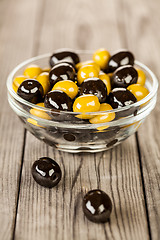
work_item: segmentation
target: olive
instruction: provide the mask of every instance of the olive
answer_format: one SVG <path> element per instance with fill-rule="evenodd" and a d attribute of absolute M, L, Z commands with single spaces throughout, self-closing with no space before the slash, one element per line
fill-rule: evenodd
<path fill-rule="evenodd" d="M 51 118 L 47 113 L 46 111 L 42 109 L 42 110 L 39 109 L 35 107 L 36 108 L 32 108 L 30 111 L 31 114 L 38 117 L 43 119 L 47 119 L 50 120 Z M 44 103 L 42 102 L 37 104 L 36 105 L 36 106 L 44 108 Z"/>
<path fill-rule="evenodd" d="M 126 65 L 128 66 L 119 67 L 114 73 L 111 79 L 111 84 L 112 88 L 117 88 L 119 87 L 126 88 L 130 85 L 136 83 L 138 78 L 138 74 L 135 68 L 129 65 Z"/>
<path fill-rule="evenodd" d="M 46 108 L 49 108 L 54 110 L 71 111 L 72 109 L 72 101 L 70 97 L 64 92 L 60 90 L 54 90 L 49 92 L 48 92 L 45 97 L 44 104 Z"/>
<path fill-rule="evenodd" d="M 105 72 L 100 72 L 99 74 L 99 78 L 104 82 L 107 88 L 107 94 L 109 94 L 111 90 L 111 82 L 109 74 L 103 73 Z"/>
<path fill-rule="evenodd" d="M 42 86 L 37 80 L 33 79 L 26 79 L 28 80 L 24 80 L 20 85 L 17 91 L 17 94 L 24 99 L 32 103 L 37 103 L 42 101 L 43 94 L 43 90 Z"/>
<path fill-rule="evenodd" d="M 65 62 L 64 64 L 63 62 L 58 64 L 57 64 L 53 67 L 49 73 L 49 80 L 52 87 L 56 82 L 63 80 L 74 80 L 75 74 L 75 70 L 71 64 Z"/>
<path fill-rule="evenodd" d="M 139 69 L 136 69 L 138 74 L 138 77 L 137 84 L 139 84 L 143 86 L 144 86 L 146 80 L 146 76 L 143 70 Z"/>
<path fill-rule="evenodd" d="M 39 128 L 39 127 L 43 128 L 43 126 L 39 125 L 37 121 L 35 119 L 31 118 L 27 118 L 27 122 Z"/>
<path fill-rule="evenodd" d="M 96 78 L 88 78 L 84 80 L 80 87 L 80 95 L 87 94 L 92 94 L 98 97 L 100 103 L 102 103 L 106 101 L 107 93 L 107 89 L 105 84 L 101 79 L 94 77 Z"/>
<path fill-rule="evenodd" d="M 35 64 L 30 64 L 32 65 L 28 65 L 24 71 L 23 75 L 27 77 L 28 78 L 36 78 L 42 71 L 42 70 L 39 66 Z"/>
<path fill-rule="evenodd" d="M 40 84 L 41 82 L 42 88 L 43 86 L 44 95 L 46 95 L 46 94 L 50 89 L 49 74 L 48 72 L 42 72 L 39 76 L 38 74 L 37 80 Z"/>
<path fill-rule="evenodd" d="M 23 75 L 18 75 L 20 76 L 16 76 L 13 81 L 12 86 L 14 91 L 17 92 L 18 88 L 23 81 L 27 79 L 27 77 Z"/>
<path fill-rule="evenodd" d="M 60 62 L 67 62 L 72 64 L 75 65 L 78 63 L 79 63 L 80 60 L 78 54 L 70 50 L 64 49 L 60 49 L 55 52 L 53 54 L 50 58 L 50 66 L 52 67 L 56 64 Z"/>
<path fill-rule="evenodd" d="M 91 65 L 82 65 L 82 67 L 80 67 L 77 73 L 77 80 L 79 85 L 81 85 L 84 80 L 88 78 L 98 77 L 99 73 L 98 69 L 93 64 Z"/>
<path fill-rule="evenodd" d="M 80 62 L 77 64 L 76 65 L 76 69 L 79 70 L 82 66 L 91 65 L 95 67 L 96 69 L 97 67 L 98 73 L 100 71 L 100 67 L 97 63 L 92 60 L 87 60 L 89 61 Z"/>
<path fill-rule="evenodd" d="M 108 122 L 112 121 L 115 117 L 115 113 L 113 112 L 108 112 L 104 113 L 98 114 L 89 120 L 90 123 L 95 124 Z M 111 107 L 112 106 L 106 103 L 102 103 L 100 106 L 99 111 L 109 111 L 114 109 Z M 106 125 L 105 128 L 107 128 Z"/>
<path fill-rule="evenodd" d="M 85 94 L 87 95 L 82 95 L 75 99 L 74 103 L 73 104 L 73 112 L 82 112 L 82 114 L 77 115 L 78 118 L 87 119 L 89 119 L 93 117 L 92 115 L 88 115 L 84 113 L 89 112 L 95 112 L 99 111 L 100 105 L 99 101 L 97 96 L 90 94 Z"/>
<path fill-rule="evenodd" d="M 67 94 L 71 99 L 75 98 L 78 93 L 78 87 L 75 82 L 74 82 L 70 80 L 62 80 L 64 81 L 60 81 L 58 82 L 54 85 L 52 90 L 61 90 Z"/>
<path fill-rule="evenodd" d="M 84 197 L 83 200 L 83 211 L 85 215 L 88 219 L 89 220 L 96 223 L 104 223 L 108 221 L 109 220 L 112 209 L 112 203 L 110 197 L 103 191 L 99 189 L 89 191 Z"/>
<path fill-rule="evenodd" d="M 107 65 L 110 58 L 110 54 L 106 49 L 102 48 L 97 50 L 96 50 L 93 55 L 93 61 L 99 65 L 102 70 L 105 70 Z"/>
<path fill-rule="evenodd" d="M 126 106 L 127 106 L 136 102 L 137 102 L 137 99 L 136 98 L 128 89 L 124 88 L 115 88 L 110 92 L 109 97 L 109 103 L 114 109 L 119 108 Z"/>
<path fill-rule="evenodd" d="M 112 55 L 108 62 L 107 66 L 105 70 L 105 72 L 113 72 L 118 68 L 121 66 L 128 65 L 133 65 L 134 63 L 134 58 L 133 54 L 129 51 L 125 50 L 122 50 L 116 53 L 117 54 Z"/>
<path fill-rule="evenodd" d="M 33 163 L 31 171 L 32 173 L 32 175 L 35 181 L 42 186 L 49 188 L 51 188 L 57 185 L 61 179 L 61 174 L 62 176 L 61 170 L 58 164 L 52 159 L 48 157 L 43 157 Z"/>
<path fill-rule="evenodd" d="M 149 94 L 149 92 L 147 88 L 139 84 L 134 84 L 130 85 L 127 89 L 136 97 L 137 101 L 139 101 L 145 97 Z"/>

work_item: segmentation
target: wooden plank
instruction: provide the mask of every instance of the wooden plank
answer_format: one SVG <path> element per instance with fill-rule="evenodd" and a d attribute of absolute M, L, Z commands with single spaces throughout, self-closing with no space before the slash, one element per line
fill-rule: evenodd
<path fill-rule="evenodd" d="M 1 182 L 0 189 L 1 193 L 0 202 L 0 219 L 1 231 L 0 238 L 4 240 L 12 239 L 14 228 L 19 182 L 21 167 L 21 163 L 23 151 L 24 137 L 24 128 L 10 108 L 7 101 L 6 84 L 7 76 L 12 69 L 14 67 L 23 60 L 31 56 L 34 26 L 32 23 L 35 21 L 35 16 L 37 5 L 37 1 L 18 1 L 0 1 L 0 55 L 1 63 L 0 74 L 1 78 L 0 85 L 0 99 L 1 103 L 0 112 L 0 134 L 1 138 L 0 145 L 0 178 Z"/>
<path fill-rule="evenodd" d="M 160 21 L 159 11 L 160 7 L 160 1 L 156 0 L 151 2 L 150 1 L 138 0 L 133 2 L 129 2 L 126 0 L 122 0 L 123 4 L 121 8 L 121 17 L 123 16 L 122 20 L 125 23 L 124 28 L 124 32 L 127 39 L 127 45 L 129 49 L 133 50 L 137 59 L 141 61 L 149 67 L 156 74 L 158 78 L 160 77 L 159 62 L 159 43 L 160 35 L 158 31 L 157 32 L 157 27 Z M 141 166 L 143 175 L 144 188 L 147 207 L 147 212 L 149 221 L 151 238 L 156 240 L 160 239 L 160 194 L 159 190 L 160 174 L 159 166 L 160 166 L 159 160 L 160 150 L 160 134 L 159 136 L 160 123 L 159 119 L 160 115 L 160 98 L 158 98 L 157 105 L 155 109 L 148 118 L 138 131 L 138 139 L 141 162 Z M 158 97 L 160 93 L 160 89 L 158 95 Z M 117 12 L 118 14 L 118 7 Z"/>
<path fill-rule="evenodd" d="M 27 137 L 22 178 L 20 198 L 15 239 L 21 239 L 65 239 L 110 239 L 148 239 L 147 224 L 145 217 L 145 210 L 143 206 L 143 199 L 142 188 L 139 179 L 140 174 L 134 136 L 114 150 L 96 154 L 72 154 L 60 152 L 49 147 L 34 139 L 30 133 L 27 133 Z M 82 199 L 84 194 L 89 190 L 99 188 L 110 194 L 113 204 L 113 210 L 110 223 L 104 224 L 95 224 L 87 220 L 84 216 L 82 209 Z M 43 156 L 48 156 L 56 160 L 61 167 L 63 176 L 61 181 L 57 187 L 49 190 L 38 185 L 31 176 L 31 167 L 34 161 Z"/>
<path fill-rule="evenodd" d="M 44 24 L 42 26 L 40 39 L 39 44 L 39 53 L 44 53 L 51 52 L 56 49 L 65 47 L 77 49 L 85 49 L 89 50 L 96 49 L 103 47 L 107 48 L 111 51 L 114 51 L 120 47 L 120 44 L 118 34 L 118 29 L 114 26 L 116 26 L 116 22 L 115 13 L 113 10 L 114 0 L 113 3 L 109 0 L 107 3 L 103 0 L 101 0 L 101 3 L 97 2 L 81 0 L 76 2 L 72 0 L 65 2 L 64 0 L 54 1 L 49 0 L 45 3 L 43 16 L 44 20 Z M 114 38 L 114 42 L 110 40 Z"/>
<path fill-rule="evenodd" d="M 27 133 L 24 161 L 24 165 L 22 173 L 22 178 L 15 235 L 15 239 L 21 240 L 30 239 L 81 239 L 148 239 L 148 233 L 140 171 L 137 151 L 135 137 L 133 136 L 120 146 L 107 152 L 95 154 L 73 154 L 63 153 L 46 146 L 45 144 L 37 140 L 29 133 Z M 117 27 L 113 1 L 109 1 L 101 0 L 101 4 L 91 1 L 54 1 L 48 0 L 43 6 L 44 11 L 42 16 L 43 20 L 40 30 L 40 40 L 37 44 L 39 53 L 50 52 L 56 48 L 65 47 L 87 49 L 95 49 L 104 46 L 112 51 L 121 47 L 118 28 Z M 113 203 L 113 211 L 110 223 L 102 225 L 92 223 L 88 221 L 84 217 L 81 207 L 83 194 L 88 190 L 99 187 L 105 191 L 111 196 Z M 43 156 L 53 157 L 61 166 L 63 173 L 63 177 L 61 182 L 56 188 L 49 190 L 37 185 L 31 177 L 31 167 L 33 162 L 37 159 Z"/>

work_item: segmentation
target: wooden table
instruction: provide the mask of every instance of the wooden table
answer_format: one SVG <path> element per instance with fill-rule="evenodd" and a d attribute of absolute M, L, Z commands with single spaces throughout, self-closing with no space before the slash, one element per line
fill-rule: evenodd
<path fill-rule="evenodd" d="M 6 80 L 9 73 L 17 64 L 26 59 L 43 53 L 52 52 L 57 48 L 66 47 L 77 49 L 87 49 L 94 50 L 101 47 L 105 47 L 111 52 L 121 48 L 126 48 L 132 51 L 138 60 L 150 67 L 156 75 L 160 78 L 160 35 L 159 31 L 160 17 L 160 0 L 136 0 L 132 1 L 124 0 L 67 0 L 26 0 L 0 0 L 0 57 L 1 61 L 0 74 L 1 78 L 0 85 L 0 97 L 1 101 L 0 114 L 0 176 L 1 180 L 0 215 L 0 240 L 14 239 L 18 240 L 63 239 L 87 240 L 120 239 L 132 240 L 160 239 L 160 197 L 159 193 L 160 181 L 159 161 L 160 157 L 160 106 L 159 98 L 156 108 L 136 133 L 120 145 L 111 150 L 95 154 L 71 154 L 58 151 L 46 145 L 24 130 L 23 126 L 8 105 L 6 91 Z M 103 224 L 94 224 L 85 218 L 82 211 L 82 196 L 87 190 L 99 188 L 110 194 L 113 204 L 113 209 L 110 222 Z M 41 156 L 48 156 L 55 159 L 60 165 L 63 173 L 62 180 L 58 186 L 50 190 L 41 187 L 34 181 L 31 175 L 31 167 L 33 162 Z"/>

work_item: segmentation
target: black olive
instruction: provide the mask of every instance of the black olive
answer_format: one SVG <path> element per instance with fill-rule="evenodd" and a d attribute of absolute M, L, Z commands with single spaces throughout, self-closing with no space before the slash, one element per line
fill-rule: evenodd
<path fill-rule="evenodd" d="M 75 65 L 80 62 L 80 60 L 78 54 L 75 53 L 75 52 L 65 49 L 67 50 L 63 49 L 60 49 L 58 50 L 54 53 L 53 54 L 50 58 L 50 66 L 52 67 L 56 64 L 60 62 L 67 62 L 72 64 Z"/>
<path fill-rule="evenodd" d="M 64 92 L 60 90 L 54 90 L 52 91 L 47 93 L 45 96 L 44 104 L 46 108 L 49 108 L 54 110 L 58 110 L 71 111 L 72 109 L 72 101 L 70 97 Z"/>
<path fill-rule="evenodd" d="M 129 51 L 125 50 L 122 50 L 116 53 L 117 54 L 112 55 L 108 62 L 107 69 L 106 67 L 105 72 L 113 72 L 118 68 L 121 66 L 128 65 L 133 65 L 134 63 L 134 58 L 133 54 Z"/>
<path fill-rule="evenodd" d="M 109 102 L 112 107 L 112 108 L 116 109 L 114 108 L 120 108 L 134 103 L 138 101 L 137 100 L 135 96 L 127 89 L 123 88 L 115 88 L 110 92 L 109 97 Z"/>
<path fill-rule="evenodd" d="M 75 74 L 75 70 L 73 66 L 69 63 L 64 62 L 63 64 L 63 62 L 58 64 L 57 64 L 53 67 L 49 73 L 49 80 L 52 87 L 56 82 L 63 80 L 74 80 Z"/>
<path fill-rule="evenodd" d="M 92 94 L 97 96 L 100 102 L 100 103 L 104 103 L 106 100 L 107 94 L 107 90 L 106 86 L 102 80 L 98 78 L 94 77 L 96 78 L 88 78 L 84 80 L 80 87 L 80 95 L 87 94 Z"/>
<path fill-rule="evenodd" d="M 138 102 L 137 101 L 136 97 L 127 89 L 125 88 L 114 88 L 109 94 L 108 100 L 109 104 L 115 109 L 118 108 L 122 108 L 122 107 L 130 105 L 136 102 Z M 135 111 L 137 111 L 138 110 L 134 107 L 129 108 L 131 109 L 124 110 L 116 113 L 116 118 L 119 117 L 123 117 L 129 115 L 133 113 L 133 115 Z"/>
<path fill-rule="evenodd" d="M 43 157 L 33 163 L 32 168 L 32 175 L 35 181 L 42 186 L 49 188 L 51 188 L 57 185 L 61 179 L 61 174 L 62 176 L 61 170 L 59 166 L 53 159 L 47 157 Z"/>
<path fill-rule="evenodd" d="M 108 221 L 109 220 L 112 209 L 112 203 L 110 197 L 104 192 L 98 189 L 94 190 L 92 190 L 87 193 L 84 197 L 83 202 L 83 210 L 86 217 L 91 221 L 98 223 L 104 223 Z"/>
<path fill-rule="evenodd" d="M 28 80 L 24 80 L 20 85 L 17 91 L 17 94 L 24 99 L 32 103 L 37 103 L 42 101 L 43 93 L 43 89 L 42 85 L 36 80 L 34 79 L 26 79 Z"/>
<path fill-rule="evenodd" d="M 112 77 L 111 80 L 111 84 L 112 88 L 119 88 L 117 87 L 127 88 L 129 85 L 137 83 L 138 75 L 138 74 L 135 68 L 130 65 L 125 66 L 121 67 L 120 67 L 114 72 Z"/>

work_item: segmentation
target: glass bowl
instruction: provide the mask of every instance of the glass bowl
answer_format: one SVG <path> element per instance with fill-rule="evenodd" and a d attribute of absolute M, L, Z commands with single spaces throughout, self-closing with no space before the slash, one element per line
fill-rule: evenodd
<path fill-rule="evenodd" d="M 143 70 L 146 75 L 146 82 L 145 84 L 150 93 L 140 101 L 122 108 L 103 112 L 98 112 L 98 114 L 106 114 L 114 111 L 116 118 L 110 122 L 98 124 L 90 124 L 87 120 L 81 119 L 81 113 L 76 113 L 64 111 L 54 112 L 47 108 L 41 107 L 34 104 L 30 103 L 23 99 L 15 93 L 12 87 L 12 83 L 15 76 L 22 74 L 27 65 L 32 64 L 37 64 L 43 68 L 49 66 L 49 58 L 51 54 L 47 54 L 31 58 L 18 65 L 9 75 L 7 80 L 8 98 L 9 103 L 14 112 L 15 112 L 24 124 L 24 127 L 39 139 L 52 146 L 60 150 L 74 153 L 75 152 L 97 152 L 106 150 L 117 145 L 134 133 L 154 108 L 156 103 L 157 98 L 158 80 L 151 70 L 143 64 L 135 60 L 135 67 Z M 81 61 L 92 59 L 92 53 L 85 51 L 75 51 L 79 54 Z M 35 116 L 29 112 L 33 108 L 42 114 Z M 85 113 L 91 117 L 97 115 L 96 112 Z M 42 118 L 46 114 L 50 117 L 47 119 Z"/>

